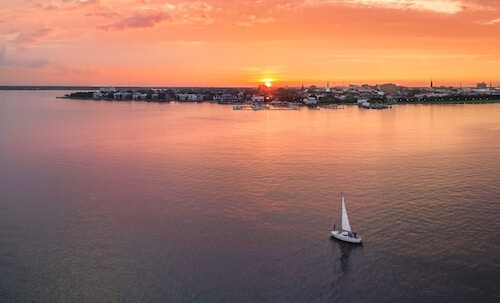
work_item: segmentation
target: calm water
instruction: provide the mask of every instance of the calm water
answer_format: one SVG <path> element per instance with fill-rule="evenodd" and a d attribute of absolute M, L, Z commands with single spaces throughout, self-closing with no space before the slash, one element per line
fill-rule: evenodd
<path fill-rule="evenodd" d="M 381 112 L 350 107 L 340 110 L 233 111 L 231 106 L 207 104 L 104 102 L 55 99 L 68 92 L 1 91 L 0 104 L 0 302 L 406 302 L 500 302 L 500 105 L 398 106 Z M 364 246 L 354 246 L 331 239 L 328 232 L 334 217 L 340 222 L 340 192 L 344 190 L 352 227 L 364 237 Z"/>

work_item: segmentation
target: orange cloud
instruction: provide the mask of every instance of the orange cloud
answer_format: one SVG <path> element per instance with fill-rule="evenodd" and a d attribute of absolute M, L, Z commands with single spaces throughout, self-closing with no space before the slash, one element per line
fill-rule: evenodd
<path fill-rule="evenodd" d="M 481 24 L 489 25 L 492 25 L 500 23 L 500 17 L 498 18 L 497 18 L 487 21 Z"/>
<path fill-rule="evenodd" d="M 305 1 L 299 2 L 297 6 L 322 6 L 329 5 L 348 6 L 364 8 L 380 8 L 400 10 L 404 9 L 424 11 L 428 11 L 438 13 L 454 14 L 460 12 L 464 9 L 464 1 L 456 0 L 303 0 Z"/>
<path fill-rule="evenodd" d="M 274 18 L 270 17 L 258 18 L 254 15 L 250 15 L 243 21 L 237 22 L 238 27 L 239 26 L 248 27 L 257 24 L 262 24 L 271 23 L 276 21 Z"/>

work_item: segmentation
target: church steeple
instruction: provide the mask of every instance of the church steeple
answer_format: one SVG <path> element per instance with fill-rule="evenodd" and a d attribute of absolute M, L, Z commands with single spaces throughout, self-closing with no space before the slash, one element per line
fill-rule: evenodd
<path fill-rule="evenodd" d="M 431 78 L 430 84 L 430 88 L 433 88 L 433 81 Z"/>

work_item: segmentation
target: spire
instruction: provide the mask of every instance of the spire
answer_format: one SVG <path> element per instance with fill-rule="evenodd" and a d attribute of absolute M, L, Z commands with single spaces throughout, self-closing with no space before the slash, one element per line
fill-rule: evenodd
<path fill-rule="evenodd" d="M 430 87 L 433 88 L 433 83 L 432 78 L 430 82 Z"/>

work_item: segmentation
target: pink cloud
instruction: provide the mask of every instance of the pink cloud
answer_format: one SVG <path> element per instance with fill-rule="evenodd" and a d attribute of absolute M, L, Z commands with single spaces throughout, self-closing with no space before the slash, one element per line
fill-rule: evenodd
<path fill-rule="evenodd" d="M 208 13 L 213 10 L 212 6 L 204 2 L 198 1 L 192 2 L 183 2 L 175 4 L 165 4 L 160 6 L 156 5 L 148 5 L 139 7 L 129 16 L 112 23 L 96 26 L 102 30 L 124 30 L 134 28 L 152 28 L 161 23 L 168 22 L 171 24 L 211 24 L 215 21 Z M 92 15 L 96 15 L 96 13 L 88 13 Z"/>
<path fill-rule="evenodd" d="M 104 25 L 98 26 L 99 29 L 106 30 L 124 30 L 130 28 L 150 28 L 155 27 L 155 25 L 164 21 L 169 21 L 173 18 L 171 15 L 165 12 L 154 12 L 151 11 L 147 12 L 138 12 L 131 16 L 123 19 L 115 23 Z"/>
<path fill-rule="evenodd" d="M 31 44 L 41 40 L 49 36 L 55 32 L 55 29 L 50 27 L 46 27 L 27 33 L 18 33 L 17 37 L 11 41 L 11 42 L 20 47 L 25 46 L 28 44 Z"/>
<path fill-rule="evenodd" d="M 98 17 L 111 18 L 115 18 L 120 16 L 121 15 L 113 11 L 94 11 L 86 14 L 85 15 L 85 16 L 90 17 L 96 16 Z"/>
<path fill-rule="evenodd" d="M 34 8 L 48 10 L 73 10 L 78 9 L 83 7 L 87 7 L 101 4 L 101 0 L 62 0 L 52 1 L 51 3 L 47 4 L 43 2 L 30 0 L 31 6 Z"/>

